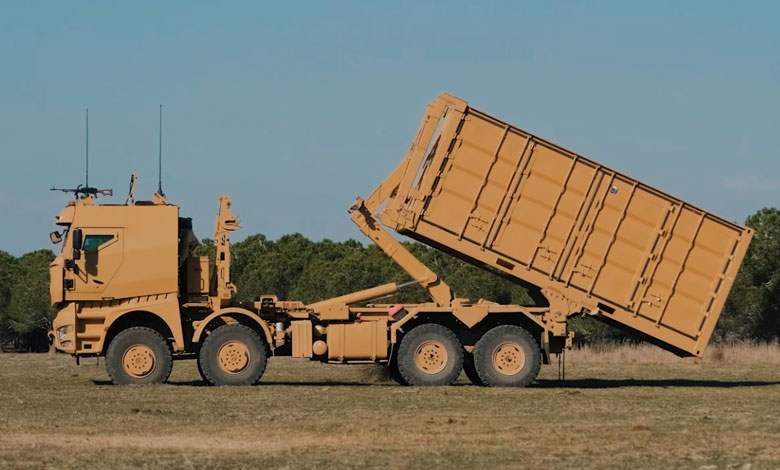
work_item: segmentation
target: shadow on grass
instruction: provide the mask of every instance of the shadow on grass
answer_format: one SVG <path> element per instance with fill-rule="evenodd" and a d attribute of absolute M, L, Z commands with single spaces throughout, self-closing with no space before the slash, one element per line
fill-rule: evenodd
<path fill-rule="evenodd" d="M 728 388 L 774 386 L 780 385 L 780 381 L 729 381 L 682 379 L 577 379 L 564 381 L 544 379 L 535 381 L 529 388 L 568 389 L 607 389 L 637 387 L 664 388 L 694 388 L 698 387 L 707 388 Z M 369 382 L 325 381 L 261 381 L 257 386 L 347 387 L 400 387 L 401 385 L 393 382 L 373 383 Z M 192 387 L 206 387 L 210 385 L 204 381 L 192 380 L 194 381 L 168 381 L 166 385 Z M 114 385 L 108 380 L 93 380 L 94 385 Z M 450 387 L 468 387 L 473 385 L 469 383 L 456 383 Z"/>
<path fill-rule="evenodd" d="M 532 387 L 545 388 L 605 389 L 631 387 L 681 388 L 686 387 L 725 388 L 754 387 L 780 385 L 779 381 L 732 381 L 710 380 L 684 379 L 576 379 L 572 380 L 538 380 Z"/>
<path fill-rule="evenodd" d="M 293 381 L 266 381 L 262 380 L 257 386 L 295 386 L 318 387 L 342 386 L 363 387 L 395 387 L 400 385 L 394 383 L 380 383 L 358 382 L 332 381 L 303 381 L 299 382 Z M 210 385 L 204 381 L 169 381 L 165 385 L 195 387 L 205 387 Z M 110 380 L 91 380 L 96 385 L 114 385 Z M 455 384 L 456 386 L 461 385 L 469 385 L 467 384 Z"/>

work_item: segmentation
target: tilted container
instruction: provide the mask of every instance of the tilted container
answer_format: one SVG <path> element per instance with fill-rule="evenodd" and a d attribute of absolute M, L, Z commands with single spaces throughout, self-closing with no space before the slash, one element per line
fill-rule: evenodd
<path fill-rule="evenodd" d="M 581 312 L 594 314 L 604 321 L 634 332 L 679 355 L 701 355 L 712 333 L 752 236 L 751 229 L 735 224 L 612 169 L 556 145 L 473 108 L 458 98 L 443 94 L 430 105 L 408 155 L 404 179 L 382 209 L 381 221 L 397 231 L 478 264 L 494 268 L 510 279 L 539 287 L 556 314 L 567 316 Z"/>

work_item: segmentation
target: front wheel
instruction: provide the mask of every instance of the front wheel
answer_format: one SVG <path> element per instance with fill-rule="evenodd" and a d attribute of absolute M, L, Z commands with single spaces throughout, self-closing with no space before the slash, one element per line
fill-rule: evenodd
<path fill-rule="evenodd" d="M 438 324 L 423 324 L 406 333 L 400 343 L 396 360 L 398 371 L 402 383 L 415 386 L 431 386 L 450 385 L 455 381 L 461 372 L 463 365 L 463 349 L 458 339 L 450 329 Z"/>
<path fill-rule="evenodd" d="M 512 325 L 503 325 L 491 329 L 481 337 L 474 347 L 474 363 L 476 372 L 483 383 L 488 386 L 523 387 L 530 385 L 535 379 L 539 372 L 541 365 L 541 352 L 537 343 L 526 329 Z"/>
<path fill-rule="evenodd" d="M 155 384 L 164 383 L 170 375 L 173 363 L 171 349 L 161 334 L 153 329 L 145 327 L 134 327 L 125 330 L 116 335 L 110 342 L 106 355 L 106 365 L 107 371 L 113 383 L 117 385 Z"/>
<path fill-rule="evenodd" d="M 198 360 L 199 370 L 204 378 L 212 385 L 252 385 L 259 382 L 265 370 L 267 362 L 267 352 L 265 343 L 258 333 L 246 326 L 238 324 L 231 324 L 218 327 L 205 339 L 199 353 Z"/>

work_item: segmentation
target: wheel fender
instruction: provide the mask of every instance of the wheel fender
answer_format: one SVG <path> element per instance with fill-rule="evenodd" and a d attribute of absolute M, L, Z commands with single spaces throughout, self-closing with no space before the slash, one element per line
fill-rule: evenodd
<path fill-rule="evenodd" d="M 394 322 L 390 324 L 390 343 L 395 344 L 398 340 L 398 334 L 399 330 L 403 332 L 403 326 L 408 322 L 416 318 L 420 312 L 416 310 L 412 310 L 403 318 L 399 321 Z"/>
<path fill-rule="evenodd" d="M 271 349 L 275 348 L 271 331 L 266 321 L 265 321 L 255 313 L 245 309 L 234 307 L 221 309 L 212 313 L 203 320 L 200 323 L 193 335 L 192 342 L 195 343 L 199 343 L 207 325 L 214 319 L 224 316 L 230 316 L 241 315 L 250 319 L 258 325 L 259 325 L 264 333 L 267 343 Z"/>
<path fill-rule="evenodd" d="M 184 336 L 181 325 L 181 317 L 178 302 L 175 296 L 166 294 L 159 296 L 154 300 L 135 303 L 121 308 L 117 308 L 110 310 L 106 317 L 103 330 L 107 332 L 115 323 L 126 315 L 138 312 L 142 312 L 151 314 L 159 318 L 169 329 L 173 337 L 175 351 L 182 351 L 184 348 Z M 102 351 L 106 346 L 105 341 L 106 337 L 104 333 L 96 348 L 98 351 Z"/>

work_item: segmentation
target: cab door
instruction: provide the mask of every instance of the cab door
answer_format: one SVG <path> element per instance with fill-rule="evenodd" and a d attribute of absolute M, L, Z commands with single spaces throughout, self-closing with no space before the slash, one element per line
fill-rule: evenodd
<path fill-rule="evenodd" d="M 80 259 L 74 260 L 75 268 L 69 273 L 73 280 L 73 294 L 98 294 L 104 292 L 121 265 L 124 255 L 122 228 L 83 228 L 83 241 Z"/>

